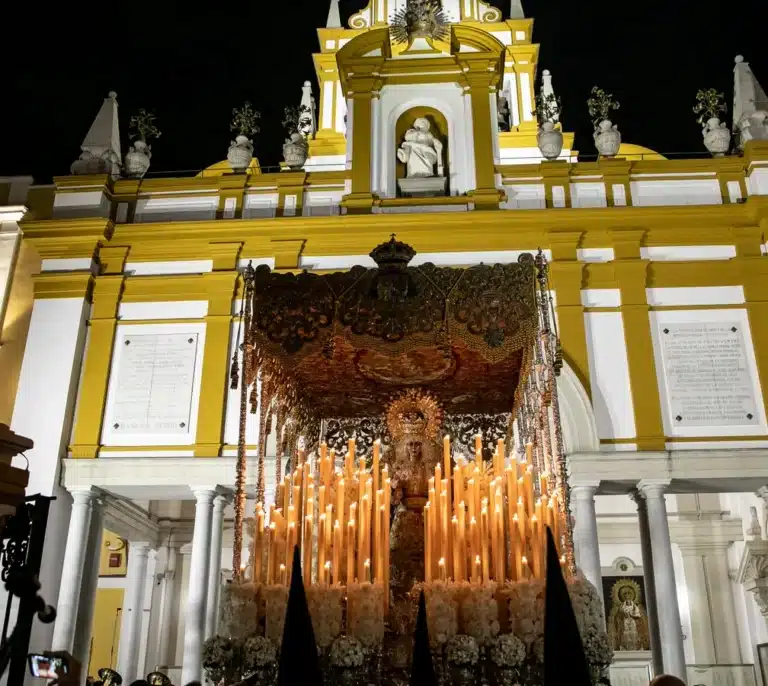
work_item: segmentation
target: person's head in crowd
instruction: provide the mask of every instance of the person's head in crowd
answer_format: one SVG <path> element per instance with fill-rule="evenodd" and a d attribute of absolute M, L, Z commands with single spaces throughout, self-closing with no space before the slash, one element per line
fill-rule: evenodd
<path fill-rule="evenodd" d="M 663 674 L 657 676 L 650 682 L 650 686 L 686 686 L 685 682 L 681 679 L 677 677 L 672 675 Z"/>

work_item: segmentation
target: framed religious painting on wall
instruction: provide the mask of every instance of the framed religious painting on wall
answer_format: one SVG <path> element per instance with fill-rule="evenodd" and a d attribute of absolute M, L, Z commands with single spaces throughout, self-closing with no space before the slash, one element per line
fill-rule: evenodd
<path fill-rule="evenodd" d="M 610 647 L 615 651 L 650 651 L 650 642 L 643 576 L 604 576 L 602 580 L 605 605 L 605 614 Z"/>

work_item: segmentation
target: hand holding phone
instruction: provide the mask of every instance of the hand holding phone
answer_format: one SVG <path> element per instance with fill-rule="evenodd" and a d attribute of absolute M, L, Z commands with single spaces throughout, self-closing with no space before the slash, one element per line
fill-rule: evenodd
<path fill-rule="evenodd" d="M 34 677 L 50 680 L 60 679 L 68 673 L 68 661 L 63 655 L 30 654 L 28 657 L 30 670 L 30 674 Z"/>

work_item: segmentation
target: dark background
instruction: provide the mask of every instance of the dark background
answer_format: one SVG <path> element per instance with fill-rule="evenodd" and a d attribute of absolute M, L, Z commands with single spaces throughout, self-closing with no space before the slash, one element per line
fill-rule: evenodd
<path fill-rule="evenodd" d="M 317 28 L 325 25 L 329 0 L 251 0 L 247 2 L 83 2 L 46 3 L 26 1 L 4 9 L 3 45 L 6 59 L 2 105 L 5 125 L 0 174 L 32 174 L 39 183 L 49 182 L 53 175 L 66 174 L 99 107 L 110 90 L 118 92 L 123 152 L 128 150 L 127 126 L 130 115 L 140 107 L 155 110 L 163 136 L 153 144 L 152 172 L 197 171 L 225 158 L 230 139 L 231 109 L 249 99 L 262 113 L 262 131 L 255 143 L 262 166 L 276 165 L 281 158 L 283 108 L 300 102 L 302 81 L 315 78 L 311 54 L 318 50 Z M 535 19 L 534 40 L 542 45 L 539 67 L 552 70 L 556 93 L 563 98 L 565 130 L 577 132 L 576 148 L 586 155 L 594 153 L 585 101 L 592 86 L 598 84 L 622 102 L 614 118 L 625 140 L 666 153 L 704 153 L 700 130 L 691 111 L 698 88 L 714 87 L 723 92 L 731 110 L 734 55 L 743 54 L 764 87 L 768 87 L 768 53 L 765 49 L 765 30 L 768 11 L 760 0 L 743 5 L 685 0 L 617 2 L 613 0 L 522 0 L 527 15 Z M 343 22 L 368 0 L 341 0 Z M 492 0 L 493 4 L 508 12 L 509 0 Z"/>

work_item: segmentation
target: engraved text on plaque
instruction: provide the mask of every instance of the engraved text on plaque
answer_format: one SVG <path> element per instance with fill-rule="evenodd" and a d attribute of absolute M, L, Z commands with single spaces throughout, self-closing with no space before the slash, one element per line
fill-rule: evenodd
<path fill-rule="evenodd" d="M 198 341 L 198 333 L 144 334 L 128 335 L 120 341 L 120 358 L 109 429 L 120 434 L 187 434 L 189 429 Z"/>
<path fill-rule="evenodd" d="M 754 389 L 745 349 L 745 335 L 740 322 L 704 322 L 695 323 L 661 324 L 659 333 L 667 383 L 672 425 L 679 427 L 687 427 L 760 425 L 755 398 Z"/>

